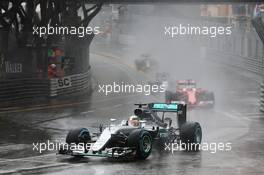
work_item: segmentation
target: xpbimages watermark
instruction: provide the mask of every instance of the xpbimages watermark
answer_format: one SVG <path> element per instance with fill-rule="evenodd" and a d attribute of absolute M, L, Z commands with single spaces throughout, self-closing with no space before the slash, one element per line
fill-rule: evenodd
<path fill-rule="evenodd" d="M 166 88 L 164 84 L 159 85 L 153 84 L 155 85 L 143 84 L 126 84 L 123 82 L 119 83 L 113 82 L 113 84 L 99 84 L 98 87 L 98 92 L 103 94 L 108 95 L 112 93 L 141 93 L 145 95 L 150 95 L 153 93 L 160 93 L 165 92 Z"/>
<path fill-rule="evenodd" d="M 173 154 L 178 151 L 186 151 L 184 150 L 193 151 L 207 151 L 213 154 L 218 153 L 216 152 L 231 151 L 232 149 L 232 144 L 229 142 L 225 143 L 221 142 L 217 143 L 208 143 L 204 142 L 200 144 L 192 143 L 182 143 L 181 141 L 178 143 L 165 143 L 164 147 L 164 151 L 167 151 L 172 153 Z M 36 142 L 32 143 L 32 147 L 33 151 L 35 151 L 41 153 L 48 151 L 57 151 L 61 150 L 79 151 L 91 150 L 93 144 L 92 143 L 88 143 L 84 144 L 85 143 L 74 144 L 76 143 L 69 144 L 58 141 L 53 142 L 53 141 L 48 140 L 45 142 Z"/>
<path fill-rule="evenodd" d="M 38 152 L 38 153 L 42 153 L 48 151 L 58 151 L 62 149 L 64 150 L 77 151 L 77 150 L 80 151 L 90 150 L 92 145 L 91 143 L 85 143 L 87 144 L 82 143 L 76 144 L 74 143 L 70 144 L 64 143 L 57 141 L 52 142 L 54 141 L 47 140 L 46 142 L 36 142 L 32 143 L 32 150 Z"/>
<path fill-rule="evenodd" d="M 231 35 L 232 33 L 232 27 L 230 26 L 193 26 L 189 24 L 185 25 L 181 24 L 173 26 L 165 26 L 164 29 L 164 35 L 172 38 L 182 36 L 191 35 L 195 35 L 208 36 L 212 38 L 215 38 L 222 35 Z"/>
<path fill-rule="evenodd" d="M 71 27 L 65 26 L 51 26 L 48 24 L 49 25 L 40 27 L 34 26 L 33 29 L 33 35 L 37 35 L 40 37 L 42 37 L 48 35 L 76 35 L 81 38 L 86 36 L 87 35 L 95 34 L 96 35 L 100 33 L 100 27 L 82 27 L 69 26 Z"/>
<path fill-rule="evenodd" d="M 200 144 L 196 143 L 182 143 L 180 139 L 179 143 L 165 143 L 164 146 L 164 150 L 167 151 L 171 152 L 172 154 L 177 151 L 182 151 L 186 150 L 191 151 L 209 151 L 209 152 L 214 154 L 215 153 L 223 151 L 231 151 L 232 149 L 232 144 L 229 142 L 225 143 L 221 142 L 217 143 L 214 142 L 210 143 L 204 142 Z"/>

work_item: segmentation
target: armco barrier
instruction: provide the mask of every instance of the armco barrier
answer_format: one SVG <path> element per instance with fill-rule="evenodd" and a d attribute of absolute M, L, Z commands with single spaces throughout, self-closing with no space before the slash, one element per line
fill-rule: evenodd
<path fill-rule="evenodd" d="M 207 58 L 213 61 L 224 64 L 230 66 L 246 70 L 255 74 L 263 81 L 259 80 L 260 88 L 260 111 L 264 112 L 264 54 L 264 46 L 263 48 L 264 42 L 264 21 L 260 17 L 256 17 L 252 19 L 252 26 L 254 27 L 253 33 L 241 32 L 240 36 L 236 37 L 229 37 L 225 38 L 222 42 L 221 40 L 216 40 L 219 42 L 211 43 L 207 41 L 205 42 L 207 47 L 206 50 L 206 54 L 211 56 L 207 57 Z M 260 38 L 261 42 L 256 38 L 250 37 L 248 34 L 251 34 L 251 36 L 258 34 L 259 38 Z M 256 55 L 252 58 L 251 56 L 247 57 L 242 55 L 252 55 L 252 51 Z M 242 40 L 243 37 L 246 40 Z M 230 48 L 226 48 L 227 45 Z M 239 42 L 241 44 L 239 47 Z M 247 47 L 250 46 L 252 47 Z"/>
<path fill-rule="evenodd" d="M 225 53 L 221 53 L 214 50 L 214 51 L 207 49 L 207 53 L 209 53 L 209 55 L 212 55 L 211 60 L 219 63 L 219 62 L 226 65 L 239 68 L 253 73 L 259 76 L 260 77 L 262 76 L 263 78 L 263 73 L 264 67 L 263 62 L 264 58 L 260 59 L 244 57 L 233 55 Z M 264 83 L 262 82 L 258 82 L 260 85 L 260 97 L 259 102 L 260 108 L 259 108 L 261 112 L 264 112 Z M 219 59 L 220 56 L 224 57 L 228 57 L 230 59 Z"/>
<path fill-rule="evenodd" d="M 260 18 L 254 18 L 252 21 L 252 25 L 253 25 L 255 29 L 263 43 L 264 43 L 264 33 L 263 28 L 264 30 L 264 25 L 262 19 Z"/>
<path fill-rule="evenodd" d="M 227 65 L 243 69 L 256 74 L 260 76 L 262 76 L 264 67 L 263 60 L 262 58 L 253 58 L 237 55 L 231 54 L 233 53 L 228 53 L 221 51 L 219 51 L 215 49 L 207 48 L 206 51 L 207 54 L 211 56 L 208 57 L 208 59 L 214 61 Z"/>
<path fill-rule="evenodd" d="M 256 18 L 252 20 L 252 25 L 253 25 L 261 40 L 264 45 L 264 24 L 261 18 Z M 260 111 L 264 112 L 264 86 L 263 81 L 260 85 Z M 264 73 L 263 68 L 261 72 L 262 78 L 263 80 L 264 78 Z M 263 57 L 262 60 L 264 59 Z"/>
<path fill-rule="evenodd" d="M 0 107 L 8 107 L 13 106 L 17 104 L 24 104 L 25 102 L 34 103 L 34 99 L 39 101 L 42 98 L 45 102 L 50 97 L 58 96 L 73 95 L 78 93 L 82 93 L 82 92 L 91 90 L 92 86 L 91 79 L 91 75 L 90 71 L 84 73 L 67 76 L 60 78 L 55 78 L 50 80 L 48 79 L 39 79 L 35 78 L 25 79 L 16 79 L 0 80 Z"/>
<path fill-rule="evenodd" d="M 20 101 L 32 100 L 34 98 L 47 97 L 47 95 L 49 91 L 49 80 L 47 79 L 37 79 L 32 78 L 28 79 L 16 79 L 0 80 L 0 102 L 1 106 L 4 106 L 19 102 Z"/>
<path fill-rule="evenodd" d="M 260 111 L 264 112 L 264 83 L 261 83 L 260 86 Z"/>
<path fill-rule="evenodd" d="M 91 75 L 90 71 L 87 71 L 87 72 L 79 74 L 71 75 L 72 76 L 67 76 L 60 78 L 54 78 L 50 80 L 50 92 L 49 96 L 54 97 L 54 96 L 58 96 L 72 94 L 80 92 L 87 90 L 91 90 L 92 86 L 91 79 Z"/>

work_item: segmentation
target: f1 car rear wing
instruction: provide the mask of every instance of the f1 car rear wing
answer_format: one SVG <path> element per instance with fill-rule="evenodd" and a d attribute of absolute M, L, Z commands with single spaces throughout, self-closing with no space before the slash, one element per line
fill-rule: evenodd
<path fill-rule="evenodd" d="M 154 103 L 144 104 L 140 103 L 138 104 L 134 104 L 139 107 L 136 110 L 135 108 L 134 114 L 137 116 L 141 116 L 145 113 L 146 115 L 147 113 L 149 114 L 153 112 L 155 113 L 158 112 L 163 112 L 163 117 L 164 117 L 164 113 L 169 112 L 176 113 L 179 127 L 184 123 L 186 122 L 186 117 L 187 105 L 183 103 Z M 157 115 L 152 115 L 156 120 L 162 123 L 163 122 L 163 118 L 161 119 L 158 118 Z"/>
<path fill-rule="evenodd" d="M 160 112 L 177 112 L 177 113 L 183 110 L 185 104 L 177 103 L 149 103 L 148 106 L 149 109 L 153 111 Z"/>
<path fill-rule="evenodd" d="M 149 110 L 157 112 L 172 112 L 177 113 L 178 118 L 178 122 L 179 126 L 186 122 L 186 117 L 187 105 L 182 103 L 149 103 L 148 106 Z"/>
<path fill-rule="evenodd" d="M 184 88 L 196 88 L 196 82 L 195 81 L 191 79 L 186 79 L 188 80 L 178 80 L 177 83 L 177 87 L 181 89 Z"/>

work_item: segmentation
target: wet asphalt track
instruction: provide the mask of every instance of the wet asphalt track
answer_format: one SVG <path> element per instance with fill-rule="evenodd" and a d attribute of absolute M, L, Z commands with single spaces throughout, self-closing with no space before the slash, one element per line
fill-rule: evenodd
<path fill-rule="evenodd" d="M 13 113 L 0 113 L 0 173 L 15 174 L 92 174 L 99 175 L 104 174 L 119 175 L 142 174 L 158 175 L 173 174 L 183 174 L 216 175 L 220 174 L 245 175 L 264 174 L 264 117 L 258 110 L 258 87 L 256 81 L 248 78 L 248 73 L 242 73 L 237 70 L 233 70 L 214 63 L 204 64 L 201 60 L 196 63 L 196 67 L 202 67 L 192 72 L 194 77 L 199 79 L 198 84 L 204 87 L 210 85 L 210 89 L 215 90 L 216 100 L 216 105 L 214 109 L 206 110 L 202 110 L 196 109 L 188 111 L 188 120 L 198 121 L 201 123 L 203 131 L 203 142 L 211 143 L 216 142 L 231 143 L 232 147 L 231 151 L 218 151 L 214 154 L 209 151 L 202 151 L 197 153 L 180 151 L 161 153 L 158 151 L 153 151 L 152 155 L 145 161 L 114 161 L 104 158 L 90 158 L 76 159 L 55 154 L 55 152 L 45 152 L 43 155 L 33 150 L 32 142 L 44 142 L 48 140 L 63 140 L 69 129 L 77 127 L 84 126 L 96 130 L 100 122 L 106 124 L 110 118 L 125 119 L 133 113 L 133 103 L 142 102 L 164 101 L 163 95 L 147 96 L 140 94 L 112 94 L 108 96 L 95 92 L 89 97 L 80 97 L 67 102 L 68 105 L 59 105 L 52 107 L 44 107 L 37 110 L 21 112 L 25 109 L 20 109 Z M 134 83 L 146 79 L 145 75 L 134 70 L 130 64 L 125 64 L 121 61 L 102 56 L 91 54 L 92 66 L 94 77 L 99 84 L 107 84 L 117 80 L 129 83 Z M 179 67 L 176 79 L 182 71 Z"/>

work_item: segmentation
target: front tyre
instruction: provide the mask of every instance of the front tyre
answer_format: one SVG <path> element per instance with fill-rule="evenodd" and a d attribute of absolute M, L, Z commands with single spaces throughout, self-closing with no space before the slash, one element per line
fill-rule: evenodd
<path fill-rule="evenodd" d="M 84 152 L 86 153 L 89 151 L 86 148 L 87 143 L 91 142 L 91 136 L 89 130 L 85 128 L 78 128 L 76 129 L 70 130 L 66 137 L 66 143 L 70 145 L 73 144 L 77 145 L 79 144 L 83 144 L 84 148 Z M 80 155 L 78 156 L 74 156 L 77 157 L 83 157 Z"/>
<path fill-rule="evenodd" d="M 76 145 L 80 143 L 86 143 L 90 142 L 91 138 L 89 130 L 85 128 L 78 128 L 76 129 L 70 130 L 66 137 L 66 143 L 69 144 L 75 143 Z"/>
<path fill-rule="evenodd" d="M 149 132 L 148 132 L 144 130 L 134 130 L 128 137 L 128 145 L 131 147 L 135 147 L 136 151 L 136 158 L 143 160 L 147 158 L 151 154 L 152 148 L 152 138 Z"/>
<path fill-rule="evenodd" d="M 185 150 L 190 151 L 199 151 L 199 149 L 202 139 L 202 130 L 200 124 L 197 122 L 187 122 L 183 124 L 180 129 L 180 138 L 182 146 Z"/>

